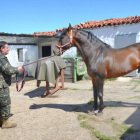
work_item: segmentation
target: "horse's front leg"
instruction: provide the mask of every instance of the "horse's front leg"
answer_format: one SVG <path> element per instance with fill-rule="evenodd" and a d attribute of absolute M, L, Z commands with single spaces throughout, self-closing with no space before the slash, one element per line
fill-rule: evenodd
<path fill-rule="evenodd" d="M 97 87 L 95 82 L 93 81 L 92 80 L 93 87 L 93 91 L 94 99 L 94 103 L 93 110 L 97 110 L 98 106 L 98 100 L 97 96 L 98 98 L 97 93 Z"/>
<path fill-rule="evenodd" d="M 97 96 L 98 98 L 97 93 L 97 88 L 96 83 L 92 80 L 93 87 L 93 91 L 94 103 L 93 108 L 94 109 L 90 110 L 89 114 L 93 114 L 92 115 L 96 113 L 93 111 L 97 110 L 98 104 L 98 100 Z"/>
<path fill-rule="evenodd" d="M 97 82 L 97 88 L 98 96 L 100 101 L 100 105 L 98 113 L 95 115 L 99 116 L 103 115 L 104 104 L 103 101 L 103 91 L 104 79 L 102 79 L 98 78 L 96 82 Z"/>

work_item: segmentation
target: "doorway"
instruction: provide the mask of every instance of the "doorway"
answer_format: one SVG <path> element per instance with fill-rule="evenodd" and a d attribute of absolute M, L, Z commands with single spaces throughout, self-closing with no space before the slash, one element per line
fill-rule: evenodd
<path fill-rule="evenodd" d="M 46 57 L 51 55 L 51 46 L 42 46 L 42 57 Z"/>

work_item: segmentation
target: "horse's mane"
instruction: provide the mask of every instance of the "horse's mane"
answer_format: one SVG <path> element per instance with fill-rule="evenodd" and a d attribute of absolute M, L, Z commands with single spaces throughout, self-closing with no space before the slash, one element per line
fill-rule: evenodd
<path fill-rule="evenodd" d="M 98 41 L 104 45 L 109 48 L 112 48 L 110 45 L 104 42 L 95 36 L 92 32 L 84 30 L 72 28 L 74 30 L 84 32 L 88 34 L 88 39 L 90 34 L 91 38 L 93 37 L 94 39 Z"/>

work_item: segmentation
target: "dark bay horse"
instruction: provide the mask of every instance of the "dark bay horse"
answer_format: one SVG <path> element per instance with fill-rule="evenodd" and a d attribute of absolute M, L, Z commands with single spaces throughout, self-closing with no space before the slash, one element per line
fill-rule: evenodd
<path fill-rule="evenodd" d="M 83 59 L 87 67 L 87 71 L 92 80 L 94 92 L 94 106 L 92 112 L 94 115 L 94 110 L 97 110 L 98 100 L 99 97 L 100 103 L 99 112 L 95 115 L 102 115 L 104 106 L 103 99 L 103 87 L 105 79 L 114 78 L 127 74 L 135 70 L 140 68 L 140 43 L 138 43 L 125 47 L 126 48 L 115 49 L 103 42 L 95 36 L 90 32 L 84 30 L 80 30 L 72 28 L 70 24 L 69 27 L 63 31 L 60 35 L 59 43 L 58 43 L 54 49 L 54 53 L 60 55 L 65 51 L 73 46 L 77 47 L 79 51 L 79 52 Z"/>

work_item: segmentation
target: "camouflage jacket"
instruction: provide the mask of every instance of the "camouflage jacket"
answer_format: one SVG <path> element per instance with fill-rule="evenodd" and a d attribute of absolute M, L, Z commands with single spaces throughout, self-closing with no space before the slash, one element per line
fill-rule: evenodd
<path fill-rule="evenodd" d="M 0 88 L 4 87 L 2 86 L 7 87 L 11 85 L 11 75 L 15 74 L 19 72 L 18 68 L 16 67 L 11 66 L 6 56 L 1 53 L 0 54 Z"/>

